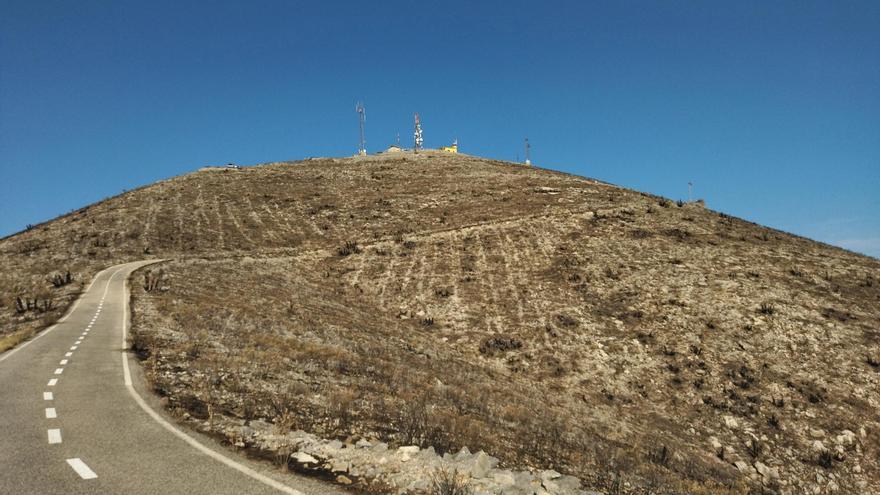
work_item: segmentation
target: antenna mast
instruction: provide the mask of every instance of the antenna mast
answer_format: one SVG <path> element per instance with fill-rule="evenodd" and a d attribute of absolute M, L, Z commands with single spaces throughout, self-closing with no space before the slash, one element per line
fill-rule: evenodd
<path fill-rule="evenodd" d="M 358 153 L 361 157 L 366 155 L 365 142 L 365 134 L 364 130 L 365 124 L 365 109 L 362 103 L 358 102 L 356 106 L 356 110 L 359 116 L 360 136 L 360 140 Z"/>
<path fill-rule="evenodd" d="M 524 141 L 525 155 L 525 164 L 527 165 L 531 165 L 530 154 L 530 150 L 531 146 L 527 137 L 526 137 Z"/>
<path fill-rule="evenodd" d="M 417 154 L 422 148 L 423 141 L 422 130 L 420 120 L 418 113 L 415 113 L 414 120 L 414 124 L 415 128 L 414 133 L 414 149 Z"/>

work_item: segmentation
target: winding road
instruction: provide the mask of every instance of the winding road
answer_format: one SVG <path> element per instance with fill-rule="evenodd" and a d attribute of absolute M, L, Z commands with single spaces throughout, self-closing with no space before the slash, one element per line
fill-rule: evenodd
<path fill-rule="evenodd" d="M 134 270 L 154 262 L 146 261 L 114 266 L 99 272 L 65 317 L 32 339 L 0 357 L 0 493 L 5 494 L 286 494 L 297 495 L 343 493 L 328 484 L 282 472 L 267 463 L 251 461 L 196 432 L 181 429 L 164 413 L 156 397 L 145 388 L 140 366 L 128 355 L 126 339 L 129 318 L 127 279 Z"/>

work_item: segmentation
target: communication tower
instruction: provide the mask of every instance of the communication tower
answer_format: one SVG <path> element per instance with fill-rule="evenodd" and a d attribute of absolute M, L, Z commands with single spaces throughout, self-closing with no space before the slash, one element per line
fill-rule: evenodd
<path fill-rule="evenodd" d="M 415 128 L 414 133 L 414 149 L 416 153 L 422 149 L 423 140 L 422 131 L 420 120 L 418 113 L 415 113 L 414 118 L 414 124 Z"/>
<path fill-rule="evenodd" d="M 531 146 L 527 137 L 526 137 L 524 141 L 525 155 L 525 164 L 527 165 L 531 165 L 530 154 L 530 150 Z"/>
<path fill-rule="evenodd" d="M 366 155 L 365 142 L 365 109 L 362 103 L 358 102 L 356 106 L 356 110 L 359 116 L 360 136 L 360 141 L 358 153 L 361 157 Z"/>

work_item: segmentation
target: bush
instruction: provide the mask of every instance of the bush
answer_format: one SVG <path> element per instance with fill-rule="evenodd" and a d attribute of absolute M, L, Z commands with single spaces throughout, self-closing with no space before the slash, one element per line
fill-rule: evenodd
<path fill-rule="evenodd" d="M 481 354 L 493 355 L 497 352 L 507 352 L 505 351 L 520 349 L 523 345 L 521 341 L 512 337 L 496 336 L 485 339 L 480 345 L 479 350 Z"/>
<path fill-rule="evenodd" d="M 337 250 L 338 254 L 343 257 L 348 256 L 352 254 L 358 254 L 362 252 L 362 249 L 358 245 L 356 241 L 347 241 L 344 245 Z"/>
<path fill-rule="evenodd" d="M 444 469 L 438 469 L 432 476 L 432 495 L 473 495 L 474 489 L 470 484 L 469 476 L 459 473 L 456 468 L 451 471 Z"/>
<path fill-rule="evenodd" d="M 776 311 L 774 306 L 772 303 L 768 303 L 764 302 L 766 303 L 761 303 L 759 310 L 760 313 L 766 315 L 771 315 L 775 314 Z"/>

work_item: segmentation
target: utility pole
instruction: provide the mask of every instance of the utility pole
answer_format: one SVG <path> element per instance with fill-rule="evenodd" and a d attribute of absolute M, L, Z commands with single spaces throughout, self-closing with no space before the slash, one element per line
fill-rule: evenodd
<path fill-rule="evenodd" d="M 422 130 L 420 120 L 418 113 L 415 113 L 414 120 L 414 128 L 415 126 L 414 135 L 414 149 L 417 154 L 422 148 L 423 141 Z"/>
<path fill-rule="evenodd" d="M 362 103 L 358 102 L 356 106 L 356 110 L 359 116 L 360 136 L 360 140 L 358 153 L 361 157 L 366 155 L 365 142 L 365 109 Z"/>
<path fill-rule="evenodd" d="M 531 146 L 527 137 L 526 136 L 524 145 L 525 149 L 525 164 L 527 165 L 531 165 L 530 154 L 530 150 Z"/>

